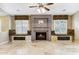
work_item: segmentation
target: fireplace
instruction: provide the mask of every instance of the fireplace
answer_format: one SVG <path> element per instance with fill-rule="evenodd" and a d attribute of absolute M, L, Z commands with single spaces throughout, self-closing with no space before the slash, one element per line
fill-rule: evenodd
<path fill-rule="evenodd" d="M 51 15 L 32 15 L 31 17 L 31 21 L 32 33 L 31 31 L 32 36 L 30 37 L 32 37 L 32 41 L 37 40 L 50 40 L 51 38 Z"/>
<path fill-rule="evenodd" d="M 36 32 L 36 40 L 46 40 L 46 32 Z"/>

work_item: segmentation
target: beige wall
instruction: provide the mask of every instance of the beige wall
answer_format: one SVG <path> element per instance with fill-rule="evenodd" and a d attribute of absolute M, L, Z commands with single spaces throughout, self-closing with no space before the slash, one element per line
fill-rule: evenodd
<path fill-rule="evenodd" d="M 74 14 L 72 18 L 74 19 L 72 19 L 73 21 L 72 27 L 75 31 L 75 40 L 78 40 L 79 42 L 79 12 L 75 13 L 77 14 Z"/>
<path fill-rule="evenodd" d="M 9 28 L 9 16 L 0 16 L 1 24 L 1 32 L 8 32 Z"/>
<path fill-rule="evenodd" d="M 1 24 L 1 30 L 2 32 L 6 32 L 10 30 L 8 29 L 14 29 L 15 27 L 14 16 L 0 16 Z"/>
<path fill-rule="evenodd" d="M 72 15 L 69 15 L 68 18 L 68 23 L 67 26 L 68 24 L 68 29 L 72 29 Z"/>
<path fill-rule="evenodd" d="M 11 29 L 15 29 L 15 21 L 14 16 L 11 16 Z"/>

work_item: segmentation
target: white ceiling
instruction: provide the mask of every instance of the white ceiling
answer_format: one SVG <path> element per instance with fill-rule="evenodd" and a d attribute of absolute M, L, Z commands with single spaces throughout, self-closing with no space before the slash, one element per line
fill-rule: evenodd
<path fill-rule="evenodd" d="M 26 15 L 39 14 L 36 9 L 38 8 L 30 8 L 27 6 L 31 5 L 35 5 L 31 3 L 32 4 L 28 3 L 2 3 L 1 5 L 0 3 L 0 8 L 4 10 L 6 12 L 11 15 Z M 47 7 L 51 10 L 44 13 L 45 14 L 50 14 L 54 15 L 61 14 L 71 15 L 77 12 L 78 10 L 79 12 L 79 3 L 55 3 L 52 5 Z M 64 10 L 65 8 L 65 12 Z"/>

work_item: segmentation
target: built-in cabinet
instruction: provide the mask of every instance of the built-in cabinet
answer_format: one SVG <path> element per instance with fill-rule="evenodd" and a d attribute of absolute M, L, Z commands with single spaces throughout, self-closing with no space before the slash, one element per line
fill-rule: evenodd
<path fill-rule="evenodd" d="M 16 40 L 25 40 L 25 42 L 31 42 L 31 35 L 15 35 L 11 36 L 12 38 L 12 42 L 14 42 Z"/>
<path fill-rule="evenodd" d="M 52 43 L 53 42 L 64 41 L 72 42 L 72 38 L 74 38 L 70 35 L 64 35 L 66 36 L 62 35 L 60 36 L 56 35 L 52 35 L 51 38 Z M 60 39 L 59 40 L 59 38 L 60 38 Z"/>

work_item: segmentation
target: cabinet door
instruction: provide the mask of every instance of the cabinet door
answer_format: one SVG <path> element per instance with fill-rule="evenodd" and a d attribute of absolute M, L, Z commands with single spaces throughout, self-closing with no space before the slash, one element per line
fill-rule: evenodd
<path fill-rule="evenodd" d="M 56 42 L 57 40 L 57 36 L 51 36 L 51 40 L 52 42 Z"/>

